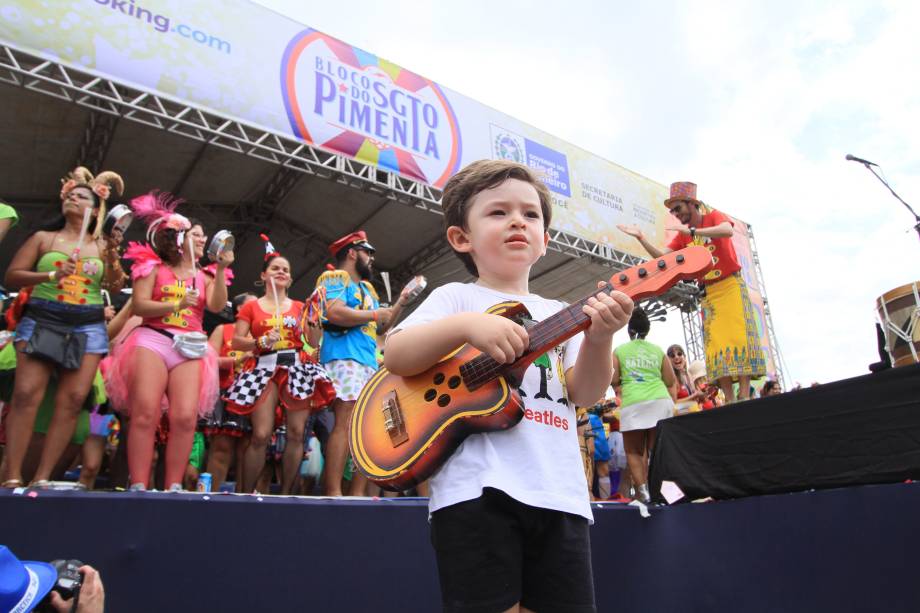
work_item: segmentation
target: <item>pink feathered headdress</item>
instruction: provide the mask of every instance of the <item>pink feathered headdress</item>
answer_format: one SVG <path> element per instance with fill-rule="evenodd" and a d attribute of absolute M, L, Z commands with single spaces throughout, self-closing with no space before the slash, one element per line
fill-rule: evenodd
<path fill-rule="evenodd" d="M 130 205 L 136 216 L 143 221 L 148 224 L 146 238 L 149 243 L 153 243 L 153 236 L 162 229 L 171 229 L 177 232 L 177 245 L 181 250 L 184 246 L 185 232 L 191 228 L 191 223 L 186 217 L 175 212 L 176 207 L 184 201 L 167 192 L 154 191 L 132 199 Z"/>

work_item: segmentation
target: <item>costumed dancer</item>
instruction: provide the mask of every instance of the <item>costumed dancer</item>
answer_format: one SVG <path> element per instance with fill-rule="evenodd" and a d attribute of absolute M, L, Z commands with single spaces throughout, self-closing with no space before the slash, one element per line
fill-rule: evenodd
<path fill-rule="evenodd" d="M 697 200 L 697 185 L 688 181 L 671 183 L 669 198 L 663 203 L 680 223 L 668 225 L 667 229 L 678 232 L 664 250 L 660 249 L 647 241 L 641 229 L 633 225 L 617 225 L 620 230 L 638 239 L 649 254 L 654 257 L 692 245 L 704 245 L 712 254 L 715 267 L 702 278 L 704 295 L 702 300 L 704 345 L 707 372 L 710 379 L 718 381 L 728 404 L 735 401 L 733 382 L 737 378 L 739 385 L 738 400 L 747 400 L 750 395 L 750 379 L 766 375 L 766 363 L 750 298 L 732 242 L 733 222 L 729 217 Z"/>
<path fill-rule="evenodd" d="M 242 476 L 242 462 L 248 437 L 251 432 L 251 425 L 248 417 L 226 411 L 224 398 L 218 398 L 212 415 L 208 421 L 205 432 L 209 440 L 207 471 L 212 477 L 214 490 L 218 490 L 227 477 L 232 460 L 235 455 L 237 480 Z M 215 327 L 208 341 L 219 354 L 220 384 L 221 396 L 229 389 L 246 360 L 252 357 L 251 353 L 233 348 L 235 323 L 228 323 Z M 252 300 L 256 300 L 258 296 L 248 293 L 244 293 L 235 297 L 232 302 L 232 313 L 235 321 L 241 307 Z"/>
<path fill-rule="evenodd" d="M 15 209 L 5 203 L 0 202 L 0 242 L 2 242 L 10 229 L 15 226 L 19 219 L 18 214 Z"/>
<path fill-rule="evenodd" d="M 348 454 L 347 433 L 355 403 L 362 389 L 377 370 L 377 336 L 397 320 L 402 309 L 409 300 L 405 288 L 394 307 L 381 307 L 378 296 L 370 280 L 373 270 L 376 249 L 369 243 L 365 231 L 355 231 L 337 240 L 329 246 L 329 252 L 335 261 L 335 268 L 324 272 L 316 282 L 322 314 L 323 340 L 320 350 L 320 362 L 334 381 L 337 397 L 332 409 L 334 416 L 333 429 L 324 448 L 325 460 L 322 479 L 325 496 L 341 496 Z M 353 471 L 348 494 L 358 496 L 366 495 L 367 479 L 358 471 Z"/>
<path fill-rule="evenodd" d="M 637 306 L 633 309 L 627 329 L 631 341 L 615 348 L 612 358 L 613 364 L 612 386 L 620 386 L 622 402 L 620 410 L 620 427 L 623 437 L 629 471 L 638 498 L 646 504 L 651 500 L 648 488 L 648 462 L 654 446 L 656 433 L 655 427 L 660 420 L 670 418 L 673 413 L 675 397 L 675 377 L 672 365 L 659 346 L 644 340 L 650 329 L 650 322 L 644 310 Z"/>
<path fill-rule="evenodd" d="M 198 417 L 210 414 L 218 393 L 217 353 L 208 345 L 202 326 L 205 308 L 214 313 L 221 312 L 227 300 L 225 273 L 234 258 L 231 250 L 221 255 L 213 278 L 197 267 L 196 262 L 203 255 L 205 240 L 203 229 L 174 211 L 180 202 L 168 193 L 152 193 L 133 199 L 131 205 L 136 217 L 148 224 L 147 244 L 130 243 L 125 257 L 132 260 L 133 297 L 132 310 L 144 320 L 114 352 L 106 387 L 113 406 L 123 414 L 130 415 L 127 456 L 132 490 L 144 490 L 148 487 L 156 430 L 163 411 L 168 411 L 169 434 L 165 457 L 165 488 L 171 491 L 180 490 L 192 447 Z"/>
<path fill-rule="evenodd" d="M 335 388 L 322 367 L 309 359 L 303 349 L 302 323 L 304 303 L 288 298 L 288 290 L 292 282 L 290 263 L 273 246 L 266 236 L 262 235 L 266 248 L 265 260 L 260 279 L 265 287 L 265 294 L 257 300 L 249 302 L 240 309 L 235 326 L 234 349 L 255 352 L 256 357 L 249 360 L 224 397 L 227 411 L 251 417 L 252 435 L 243 463 L 242 492 L 252 492 L 265 463 L 265 454 L 274 428 L 276 407 L 280 401 L 286 410 L 287 442 L 284 453 L 282 493 L 290 493 L 303 456 L 304 427 L 311 409 L 323 407 L 335 399 Z M 308 342 L 316 343 L 310 327 Z"/>
<path fill-rule="evenodd" d="M 101 238 L 107 201 L 112 193 L 121 194 L 125 188 L 120 175 L 107 171 L 95 176 L 86 168 L 78 167 L 63 180 L 61 217 L 28 238 L 15 254 L 6 272 L 5 283 L 9 288 L 29 288 L 30 296 L 16 330 L 17 368 L 7 424 L 8 439 L 2 475 L 4 487 L 22 486 L 22 465 L 29 445 L 38 407 L 52 377 L 57 378 L 53 417 L 49 426 L 40 461 L 32 485 L 45 485 L 74 431 L 79 413 L 93 382 L 99 362 L 108 349 L 101 290 L 120 291 L 124 278 L 115 241 Z"/>

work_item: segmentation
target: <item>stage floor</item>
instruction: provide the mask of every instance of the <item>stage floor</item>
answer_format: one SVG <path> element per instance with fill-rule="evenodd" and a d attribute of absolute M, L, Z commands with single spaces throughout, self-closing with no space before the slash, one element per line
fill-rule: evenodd
<path fill-rule="evenodd" d="M 437 572 L 429 540 L 425 499 L 336 499 L 225 495 L 38 491 L 17 495 L 5 489 L 0 495 L 0 540 L 24 559 L 79 558 L 102 570 L 110 611 L 421 611 L 440 611 Z M 596 521 L 591 533 L 598 610 L 669 611 L 914 611 L 920 608 L 920 596 L 913 590 L 915 553 L 920 550 L 920 485 L 912 483 L 858 487 L 653 508 L 646 519 L 636 507 L 607 503 L 593 505 Z"/>

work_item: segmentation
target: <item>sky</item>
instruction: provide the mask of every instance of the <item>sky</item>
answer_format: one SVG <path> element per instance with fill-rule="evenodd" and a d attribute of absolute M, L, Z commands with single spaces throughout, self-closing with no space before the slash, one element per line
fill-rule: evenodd
<path fill-rule="evenodd" d="M 867 373 L 868 364 L 877 360 L 875 299 L 888 290 L 920 279 L 920 242 L 911 215 L 863 165 L 843 159 L 848 153 L 877 163 L 896 192 L 920 212 L 920 43 L 915 24 L 920 22 L 920 3 L 883 1 L 731 2 L 504 1 L 427 2 L 350 0 L 347 4 L 273 0 L 258 0 L 259 4 L 386 59 L 662 184 L 686 179 L 698 184 L 700 199 L 751 224 L 788 385 L 831 381 Z M 656 326 L 648 338 L 663 345 L 683 341 L 679 321 L 675 316 Z"/>

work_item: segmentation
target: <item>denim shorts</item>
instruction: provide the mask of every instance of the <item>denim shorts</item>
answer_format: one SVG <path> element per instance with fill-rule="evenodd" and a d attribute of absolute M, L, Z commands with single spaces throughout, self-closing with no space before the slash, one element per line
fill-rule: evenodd
<path fill-rule="evenodd" d="M 94 323 L 79 325 L 72 328 L 72 332 L 85 334 L 87 338 L 85 353 L 106 355 L 109 350 L 109 342 L 105 322 L 100 321 Z M 86 307 L 79 305 L 73 305 L 42 300 L 35 299 L 33 300 L 43 308 L 54 311 L 64 317 L 69 313 L 86 312 Z M 36 323 L 35 319 L 23 315 L 16 329 L 16 341 L 28 341 L 32 336 Z"/>

